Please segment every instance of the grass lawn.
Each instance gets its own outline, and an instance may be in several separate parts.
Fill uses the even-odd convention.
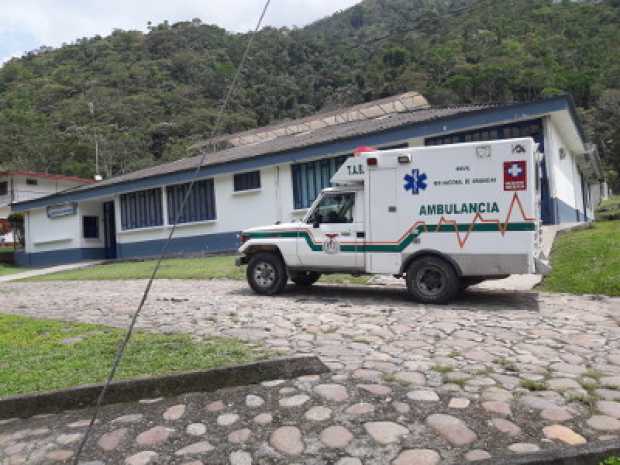
[[[25,268],[22,268],[11,265],[0,263],[0,276],[2,276],[21,272],[25,271],[29,271]]]
[[[204,258],[188,258],[168,259],[163,261],[157,277],[159,279],[222,279],[245,280],[245,267],[239,268],[234,265],[234,256],[213,256]],[[74,270],[36,277],[28,279],[30,281],[111,280],[145,279],[150,277],[155,264],[153,260],[124,262],[105,264],[78,270]],[[329,275],[321,278],[321,282],[365,284],[369,281],[367,277],[354,277],[346,275]]]
[[[105,380],[119,342],[124,334],[123,330],[97,325],[71,323],[0,314],[0,397],[30,392],[43,391],[89,383],[101,382]],[[202,342],[195,342],[187,335],[167,335],[143,332],[135,332],[116,375],[118,379],[185,371],[197,369],[201,370],[253,361],[267,356],[268,352],[233,339],[215,338]]]
[[[13,265],[9,265],[4,263],[0,263],[0,276],[8,275],[25,271],[29,270],[25,268],[20,268]],[[5,254],[14,253],[14,249],[11,247],[0,247],[0,254]]]
[[[573,232],[562,235],[557,239],[552,252],[551,259],[553,270],[550,276],[546,277],[541,288],[546,291],[580,294],[601,294],[611,296],[620,296],[620,221],[595,222],[592,228]]]

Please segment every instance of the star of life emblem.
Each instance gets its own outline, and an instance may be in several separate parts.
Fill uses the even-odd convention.
[[[411,174],[404,175],[404,180],[405,182],[404,187],[405,191],[411,191],[412,195],[418,195],[421,190],[425,190],[427,187],[427,176],[425,173],[421,173],[419,169],[412,169]]]

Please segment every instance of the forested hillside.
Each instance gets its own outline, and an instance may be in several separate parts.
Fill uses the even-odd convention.
[[[602,149],[610,178],[617,183],[620,160],[620,0],[589,2],[538,0],[369,0],[301,29],[265,29],[259,33],[239,89],[226,117],[225,130],[231,132],[410,90],[418,90],[436,105],[477,102],[504,102],[526,100],[567,92],[574,96],[591,137]],[[234,34],[196,19],[185,23],[150,25],[148,33],[118,30],[107,37],[84,38],[58,49],[40,49],[0,67],[0,166],[90,176],[94,174],[94,134],[98,137],[104,174],[109,176],[188,155],[188,147],[209,135],[219,105],[249,37],[245,34]]]

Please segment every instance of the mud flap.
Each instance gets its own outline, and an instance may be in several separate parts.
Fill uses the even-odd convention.
[[[542,258],[542,256],[540,257],[536,257],[534,258],[535,266],[535,270],[536,274],[540,274],[541,275],[546,276],[550,274],[552,270],[551,265],[550,265],[548,260]]]

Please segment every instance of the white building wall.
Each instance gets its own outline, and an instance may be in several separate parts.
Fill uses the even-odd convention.
[[[548,116],[544,121],[545,129],[545,156],[549,180],[551,197],[557,201],[556,214],[560,216],[555,221],[564,222],[577,222],[576,210],[583,211],[583,207],[581,187],[581,177],[574,157],[563,140],[561,134]],[[563,150],[564,156],[560,157]]]
[[[0,177],[0,182],[8,182],[8,191],[6,195],[0,196],[0,218],[5,219],[11,214],[10,203],[30,200],[57,193],[84,184],[71,180],[66,180],[62,179],[58,180],[50,179],[43,177],[10,175]],[[13,242],[13,234],[10,233],[2,238],[7,242]],[[28,180],[36,181],[36,185],[29,184]]]
[[[12,176],[14,192],[14,197],[13,202],[19,202],[38,198],[60,192],[83,184],[75,181],[67,180],[56,180],[39,177],[32,177]],[[35,181],[38,185],[32,185],[28,184],[28,179]]]
[[[56,218],[48,218],[46,208],[39,208],[28,211],[25,217],[26,241],[26,253],[32,253],[45,252],[75,248],[80,248],[81,231],[79,218],[78,214]]]

